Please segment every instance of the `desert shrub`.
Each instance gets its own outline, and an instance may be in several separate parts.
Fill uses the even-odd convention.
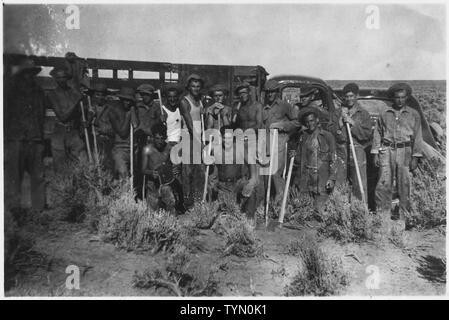
[[[102,167],[93,164],[86,161],[74,161],[67,163],[65,167],[47,178],[50,195],[50,203],[62,211],[66,219],[73,222],[78,222],[83,221],[88,214],[96,214],[99,210],[99,206],[103,205],[105,198],[113,193],[114,189],[118,188],[122,184],[114,180],[112,175]]]
[[[285,289],[287,296],[302,296],[306,295],[321,296],[326,296],[338,294],[343,287],[347,285],[348,282],[346,274],[342,271],[342,267],[341,263],[334,259],[327,257],[319,247],[316,241],[311,237],[304,237],[304,238],[289,245],[294,251],[295,255],[300,257],[299,271],[294,277],[291,283]]]
[[[446,179],[444,169],[445,165],[437,160],[430,161],[424,160],[416,171],[412,182],[411,205],[411,212],[406,214],[406,228],[429,229],[442,225],[446,225],[446,204],[445,181]]]
[[[5,209],[4,220],[4,282],[5,290],[9,290],[16,286],[17,277],[21,275],[29,275],[34,273],[39,267],[47,268],[48,260],[45,255],[39,253],[33,249],[34,243],[33,234],[23,227],[19,227],[11,211]]]
[[[287,221],[296,223],[301,225],[310,220],[315,216],[315,212],[314,203],[313,199],[308,193],[300,192],[296,189],[292,189],[289,196],[289,200],[287,203],[287,211],[286,209],[287,215]]]
[[[219,207],[219,203],[216,201],[212,202],[208,202],[204,203],[200,202],[195,203],[192,209],[189,210],[189,215],[190,215],[195,226],[200,229],[208,229],[212,228],[215,222],[220,214]]]
[[[246,218],[243,218],[239,220],[234,220],[230,228],[226,230],[226,239],[227,237],[226,247],[223,254],[226,255],[235,255],[241,257],[253,257],[257,256],[261,254],[263,250],[261,245],[256,237],[254,229],[250,224]]]
[[[108,213],[101,216],[98,227],[100,236],[104,241],[111,242],[120,247],[129,250],[151,250],[155,253],[161,250],[167,250],[173,248],[181,236],[181,228],[176,218],[169,213],[163,210],[154,211],[148,208],[144,202],[140,201],[135,202],[135,195],[133,191],[128,188],[122,192],[118,198],[108,202],[107,207]]]
[[[337,240],[344,242],[356,241],[373,240],[381,225],[381,217],[369,212],[364,204],[353,196],[350,203],[349,196],[350,190],[347,185],[343,185],[336,188],[330,196],[322,212],[320,212],[322,223],[318,231],[320,235],[334,238]]]
[[[170,290],[177,296],[212,296],[218,294],[218,283],[215,277],[215,270],[206,270],[200,267],[191,265],[191,254],[185,246],[178,246],[167,259],[163,267],[155,270],[147,269],[142,274],[135,273],[133,277],[132,284],[134,287],[142,289],[164,287]]]

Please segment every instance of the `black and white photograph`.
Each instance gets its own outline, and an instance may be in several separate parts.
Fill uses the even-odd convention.
[[[41,298],[68,299],[91,298],[177,298],[226,299],[377,298],[446,297],[446,146],[447,6],[446,2],[371,2],[231,1],[163,2],[87,1],[51,3],[2,1],[3,72],[2,149],[3,296],[7,299]],[[266,314],[265,306],[250,305],[202,310],[188,305],[175,311],[178,315],[259,314]]]

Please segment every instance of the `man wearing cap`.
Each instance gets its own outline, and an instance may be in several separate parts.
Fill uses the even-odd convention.
[[[86,147],[82,137],[83,132],[81,127],[87,125],[82,121],[81,114],[80,103],[83,98],[83,94],[78,90],[70,86],[68,82],[71,77],[67,70],[68,69],[55,67],[50,73],[56,82],[58,86],[47,94],[50,104],[56,115],[57,119],[51,139],[51,147],[54,166],[57,171],[61,170],[68,161],[87,159],[85,148]],[[86,103],[84,107],[87,114]]]
[[[206,128],[210,129],[211,128],[219,130],[221,126],[229,126],[231,123],[231,117],[232,109],[228,105],[224,105],[227,98],[228,92],[227,88],[223,85],[218,84],[212,87],[209,93],[213,99],[213,104],[208,107],[206,112],[207,122]]]
[[[191,136],[192,145],[191,146],[191,163],[183,165],[183,179],[184,193],[188,199],[187,204],[190,206],[193,202],[195,197],[199,197],[202,191],[202,187],[204,183],[204,174],[205,172],[203,164],[194,164],[193,158],[195,155],[193,144],[194,143],[201,147],[201,140],[203,131],[202,124],[202,118],[204,110],[201,98],[201,90],[204,86],[204,81],[201,76],[192,73],[187,79],[186,83],[187,95],[183,97],[180,102],[179,108],[185,124]]]
[[[335,185],[335,161],[336,155],[334,138],[330,132],[326,131],[319,126],[318,111],[312,107],[307,107],[304,111],[301,120],[306,129],[300,137],[298,147],[296,151],[290,152],[290,157],[295,156],[295,163],[298,167],[294,180],[294,184],[298,187],[300,191],[308,193],[314,198],[315,208],[321,211]]]
[[[122,87],[119,94],[116,95],[120,100],[111,110],[109,114],[109,120],[114,131],[114,142],[112,152],[113,157],[115,174],[120,178],[125,178],[129,175],[130,157],[130,128],[131,124],[135,128],[139,127],[139,123],[135,103],[135,93],[133,89],[128,87]]]
[[[32,208],[36,210],[43,210],[45,202],[44,163],[43,165],[45,98],[44,92],[35,81],[35,75],[41,71],[41,67],[35,66],[34,61],[30,59],[23,59],[13,77],[10,85],[5,87],[4,124],[4,132],[5,144],[4,148],[5,200],[5,209],[21,208],[21,186],[25,171],[29,172],[31,183],[31,200]]]
[[[373,144],[371,152],[374,156],[374,162],[377,167],[380,167],[380,177],[375,192],[375,198],[377,210],[390,215],[394,179],[396,179],[397,192],[399,197],[399,217],[393,215],[392,219],[403,218],[404,213],[410,211],[410,171],[414,171],[417,167],[418,163],[418,159],[422,157],[423,141],[421,127],[421,119],[419,113],[407,105],[407,101],[411,94],[411,87],[405,83],[399,83],[393,85],[389,90],[389,95],[393,102],[392,106],[387,108],[380,113],[374,133]]]
[[[137,92],[140,96],[142,100],[137,103],[137,114],[140,124],[135,130],[135,140],[137,147],[137,167],[141,167],[142,152],[142,148],[150,142],[148,141],[152,136],[151,128],[158,123],[162,123],[161,114],[161,108],[159,103],[153,99],[153,96],[155,89],[151,84],[143,84],[137,87]],[[137,186],[141,186],[143,182],[143,174],[139,171],[135,176],[135,182]],[[137,197],[141,199],[141,188],[136,188],[137,192]]]
[[[358,104],[358,98],[359,88],[357,84],[353,83],[349,83],[343,87],[343,103],[341,107],[337,112],[336,132],[335,137],[337,145],[337,154],[338,158],[337,165],[337,177],[342,180],[337,181],[342,184],[347,179],[352,187],[352,192],[359,200],[363,200],[357,176],[355,164],[359,167],[360,174],[365,197],[365,201],[367,201],[367,161],[365,149],[370,143],[372,138],[372,122],[369,113]],[[357,159],[357,165],[354,161],[348,136],[347,124],[349,124],[356,155]]]
[[[286,145],[290,134],[299,129],[300,125],[297,119],[297,115],[292,106],[288,103],[279,97],[279,86],[277,81],[273,80],[268,80],[265,85],[266,99],[266,103],[263,109],[263,113],[262,117],[263,121],[263,126],[267,131],[267,137],[269,129],[276,129],[278,132],[278,143],[276,152],[277,156],[277,169],[272,178],[276,195],[276,201],[280,201],[284,192],[285,182],[282,176],[286,159],[285,160]],[[268,142],[267,144],[267,151],[271,149]]]
[[[151,128],[157,123],[162,123],[161,112],[161,108],[159,103],[153,99],[155,88],[150,84],[142,84],[137,88],[137,92],[140,96],[143,99],[137,103],[137,109],[139,121],[140,123],[138,128],[135,128],[136,136],[141,137],[145,140],[144,143],[146,143],[146,138],[151,137]]]
[[[109,114],[113,106],[106,99],[108,91],[105,83],[101,82],[98,82],[93,85],[92,92],[92,106],[94,115],[93,124],[95,128],[96,138],[98,149],[104,166],[112,171],[112,156],[111,152],[113,144],[114,132],[111,124],[109,120]]]

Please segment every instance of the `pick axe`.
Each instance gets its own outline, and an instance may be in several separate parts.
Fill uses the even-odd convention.
[[[89,162],[92,162],[92,158],[90,146],[88,134],[88,131],[86,127],[84,127],[84,132],[86,144],[88,155]],[[87,122],[86,121],[84,110],[84,108],[83,101],[80,101],[81,114],[82,116],[83,123]]]

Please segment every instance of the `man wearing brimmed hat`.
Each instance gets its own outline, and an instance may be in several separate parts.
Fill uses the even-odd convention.
[[[120,101],[112,108],[109,114],[109,119],[114,132],[114,141],[112,151],[112,156],[114,163],[114,170],[116,175],[120,178],[127,178],[130,172],[129,168],[130,166],[130,128],[131,124],[135,128],[139,127],[139,123],[135,103],[136,105],[135,93],[134,89],[127,87],[122,87],[117,95]]]
[[[231,123],[232,110],[231,107],[225,104],[229,91],[224,85],[218,84],[210,88],[209,94],[213,99],[213,104],[208,107],[206,111],[207,121],[207,125],[205,126],[209,129],[212,128],[219,130],[221,126],[229,126]]]
[[[365,201],[367,201],[367,161],[365,149],[371,142],[372,138],[372,121],[368,112],[359,105],[358,100],[359,88],[356,83],[349,83],[343,87],[343,102],[341,108],[337,110],[336,115],[338,120],[336,124],[336,133],[335,137],[337,145],[337,154],[338,158],[337,165],[337,175],[338,179],[337,183],[340,184],[348,180],[351,186],[353,194],[360,200],[362,200],[362,194],[361,194],[355,166],[358,165],[361,178],[362,186],[365,196]],[[355,151],[357,159],[357,163],[354,162],[348,135],[347,124],[349,124],[354,144]]]
[[[86,151],[86,147],[82,137],[83,132],[81,127],[85,125],[82,121],[80,103],[83,98],[82,92],[70,86],[68,81],[71,77],[66,68],[55,67],[50,73],[58,86],[48,93],[49,102],[56,115],[57,119],[51,138],[52,156],[55,169],[59,171],[63,168],[68,161],[84,159],[87,159]],[[84,103],[85,110],[87,113],[87,105]]]
[[[111,154],[114,136],[114,132],[108,115],[113,107],[106,99],[108,92],[107,85],[103,82],[96,82],[92,88],[92,106],[94,114],[94,119],[93,123],[97,137],[96,139],[99,153],[102,157],[103,165],[112,171],[112,154]]]
[[[31,203],[33,209],[42,210],[45,204],[44,166],[43,162],[44,144],[44,134],[45,94],[35,81],[35,75],[41,71],[41,67],[36,66],[32,59],[25,59],[20,62],[9,86],[5,86],[4,115],[4,155],[5,209],[21,208],[21,186],[25,171],[29,173],[31,180]]]
[[[380,167],[380,177],[375,192],[375,197],[377,210],[384,214],[386,218],[396,219],[401,218],[403,224],[404,213],[410,211],[410,171],[414,171],[417,167],[418,163],[418,159],[422,157],[423,141],[421,127],[421,119],[419,113],[410,107],[407,103],[412,91],[410,86],[405,83],[398,83],[389,88],[389,95],[393,102],[392,106],[387,108],[380,113],[374,133],[373,145],[371,151],[374,156],[374,161],[376,166]],[[397,193],[399,197],[399,216],[391,216],[392,195],[394,191],[393,188],[395,178],[396,180]]]
[[[301,121],[306,128],[299,138],[297,151],[290,153],[290,156],[295,156],[295,165],[298,166],[294,180],[294,184],[299,188],[300,192],[305,192],[310,194],[314,199],[315,209],[322,210],[335,184],[335,176],[336,172],[335,165],[336,154],[334,137],[330,132],[326,131],[319,126],[318,111],[313,107],[306,107],[301,117]]]
[[[187,94],[180,100],[180,111],[184,119],[185,124],[191,136],[192,145],[191,146],[191,156],[192,154],[191,164],[183,164],[183,185],[185,188],[185,194],[188,199],[186,204],[190,206],[193,202],[195,197],[197,197],[201,194],[204,183],[204,176],[205,170],[203,164],[193,164],[193,158],[196,154],[194,144],[201,146],[201,138],[203,133],[202,118],[204,111],[202,100],[201,91],[204,86],[204,81],[202,77],[196,74],[191,74],[186,81],[186,86]]]
[[[280,201],[283,195],[285,184],[282,174],[284,169],[286,159],[285,155],[287,142],[290,134],[299,129],[300,125],[297,119],[297,115],[293,107],[288,103],[279,97],[280,90],[278,82],[274,80],[268,80],[265,85],[265,91],[266,97],[262,115],[263,128],[267,130],[274,129],[278,129],[278,143],[276,152],[277,156],[277,169],[272,178],[276,195],[276,201]],[[267,144],[267,151],[271,149],[268,142]]]

